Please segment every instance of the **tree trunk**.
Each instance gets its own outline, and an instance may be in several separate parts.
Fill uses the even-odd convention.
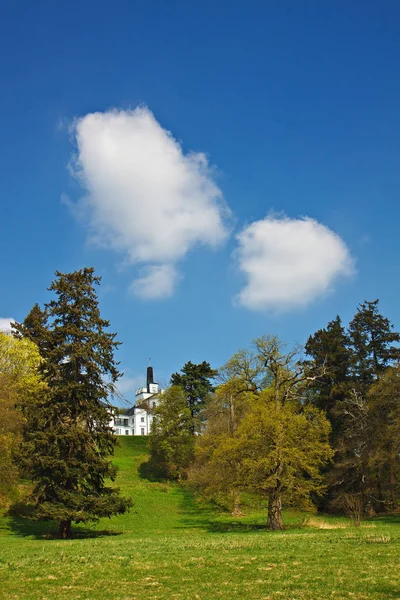
[[[280,491],[274,490],[269,494],[268,512],[267,525],[267,529],[272,530],[283,530],[282,511],[282,503]]]
[[[63,539],[68,539],[72,537],[71,524],[71,520],[65,519],[67,520],[61,520],[60,522],[59,533],[59,537]]]
[[[232,516],[235,517],[243,516],[243,514],[241,510],[241,500],[240,491],[236,490],[233,490],[232,494],[233,498],[233,503]]]

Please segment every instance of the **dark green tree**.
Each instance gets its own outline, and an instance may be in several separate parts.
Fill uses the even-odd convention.
[[[27,338],[34,342],[38,346],[41,357],[45,358],[49,348],[50,337],[47,326],[48,318],[47,311],[40,308],[39,304],[36,303],[30,311],[22,323],[15,322],[11,324],[13,333],[14,336],[18,338],[22,337]]]
[[[353,379],[358,382],[358,387],[366,394],[370,385],[380,378],[385,369],[396,361],[400,360],[400,349],[398,345],[400,341],[400,334],[394,331],[394,327],[387,318],[382,316],[379,311],[379,300],[363,302],[358,308],[357,313],[349,324],[348,333],[350,348],[352,352],[352,365]]]
[[[338,410],[338,403],[342,402],[348,394],[350,385],[351,352],[348,347],[348,337],[338,315],[333,321],[329,322],[326,328],[318,330],[315,334],[309,337],[305,347],[305,353],[310,358],[304,362],[306,373],[310,375],[308,398],[313,405],[325,412],[332,425],[332,443],[341,432],[341,416]],[[323,374],[317,378],[312,378],[316,366],[320,368],[324,367]]]
[[[71,537],[71,522],[85,522],[127,511],[132,501],[120,497],[118,489],[107,485],[107,479],[115,480],[116,470],[110,459],[116,442],[109,424],[109,414],[106,406],[107,398],[120,374],[113,354],[119,343],[115,339],[115,334],[108,332],[109,322],[101,318],[95,288],[100,282],[100,278],[95,276],[93,267],[67,274],[56,272],[56,278],[49,288],[56,296],[45,308],[48,324],[37,344],[45,344],[43,376],[49,390],[37,402],[28,404],[24,408],[26,423],[21,461],[30,474],[35,484],[32,496],[35,504],[35,517],[40,520],[59,520],[61,537]],[[42,322],[38,318],[35,325]],[[24,327],[19,332],[24,335]],[[30,331],[26,321],[24,325]]]
[[[378,435],[375,425],[377,421],[371,412],[371,404],[369,397],[371,386],[380,381],[388,368],[400,359],[400,350],[397,344],[400,340],[400,335],[393,330],[393,326],[388,319],[382,316],[379,311],[379,301],[366,302],[360,305],[346,332],[343,328],[339,317],[309,338],[306,347],[306,354],[312,358],[312,363],[326,361],[326,371],[324,376],[311,383],[309,401],[325,411],[332,425],[332,443],[335,451],[334,462],[329,468],[327,474],[329,485],[327,500],[334,505],[341,508],[354,506],[363,513],[368,509],[382,510],[385,506],[386,470],[372,469],[372,437]],[[377,404],[383,396],[380,392],[376,397],[374,413],[378,414]]]
[[[392,368],[388,368],[376,384],[371,387],[368,396],[368,401],[370,413],[370,440],[369,465],[373,473],[381,484],[379,492],[382,508],[390,510],[397,510],[400,493],[400,368],[397,366]]]
[[[211,368],[210,364],[205,361],[199,364],[195,364],[189,361],[183,367],[180,373],[174,373],[171,377],[171,385],[176,386],[181,386],[185,393],[187,401],[187,405],[190,411],[193,422],[192,429],[197,432],[200,428],[200,416],[205,404],[206,398],[215,390],[211,380],[217,376],[217,371]]]

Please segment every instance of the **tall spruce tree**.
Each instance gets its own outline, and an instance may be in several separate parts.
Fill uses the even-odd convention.
[[[110,460],[116,442],[109,424],[109,416],[106,405],[107,398],[120,374],[114,358],[114,351],[119,344],[115,339],[115,334],[107,332],[109,322],[101,318],[95,288],[100,282],[92,267],[66,274],[56,272],[56,278],[49,288],[56,297],[45,306],[46,319],[35,319],[35,332],[41,331],[43,336],[36,340],[44,355],[43,375],[49,390],[38,402],[25,406],[26,425],[25,429],[22,462],[28,468],[35,485],[33,492],[36,518],[42,520],[58,520],[60,537],[71,537],[71,522],[85,522],[127,511],[132,501],[120,497],[118,489],[106,484],[107,479],[115,480],[116,470]],[[25,322],[18,332],[34,339],[29,333],[29,323]]]

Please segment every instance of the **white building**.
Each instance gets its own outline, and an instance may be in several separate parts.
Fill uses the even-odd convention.
[[[159,394],[164,391],[159,389],[158,383],[154,382],[153,367],[147,367],[147,376],[146,387],[139,388],[136,392],[135,397],[135,404],[132,408],[126,409],[115,409],[115,413],[110,420],[110,424],[116,435],[147,435],[150,433],[153,416],[153,409],[157,406]]]

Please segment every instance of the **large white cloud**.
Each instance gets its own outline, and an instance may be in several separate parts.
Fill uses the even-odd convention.
[[[246,277],[246,284],[237,297],[237,302],[243,306],[255,310],[269,309],[283,311],[308,304],[316,298],[332,289],[332,285],[338,277],[351,275],[354,271],[354,262],[344,241],[335,233],[325,226],[310,218],[291,219],[286,217],[268,216],[264,219],[254,222],[243,228],[237,237],[238,243],[236,254],[239,268]]]
[[[230,214],[204,153],[184,153],[180,143],[158,123],[150,111],[144,107],[130,111],[117,110],[88,114],[75,122],[73,130],[77,145],[77,154],[73,162],[74,171],[88,194],[75,205],[75,210],[89,224],[91,240],[101,245],[122,252],[128,262],[144,266],[147,274],[133,282],[132,290],[145,298],[170,296],[177,279],[175,265],[195,244],[202,244],[215,248],[225,241],[229,233],[227,224]]]
[[[11,318],[0,318],[0,331],[7,333],[11,332],[11,322],[14,322],[15,320]]]

